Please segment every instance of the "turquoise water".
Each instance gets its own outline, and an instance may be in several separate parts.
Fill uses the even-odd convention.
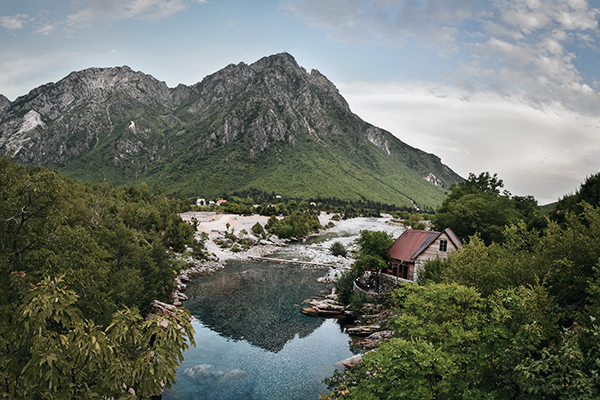
[[[327,271],[311,268],[304,268],[291,264],[235,262],[215,273],[195,278],[195,282],[189,285],[186,293],[190,298],[185,305],[195,317],[194,322],[196,347],[186,351],[184,361],[177,375],[177,384],[163,394],[163,399],[301,399],[318,399],[319,394],[328,393],[322,380],[332,374],[336,368],[334,364],[352,355],[349,338],[337,320],[309,317],[300,313],[303,300],[321,293],[327,286],[316,282],[316,278],[323,275]]]

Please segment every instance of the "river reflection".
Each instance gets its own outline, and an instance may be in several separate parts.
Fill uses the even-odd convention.
[[[197,319],[194,323],[197,346],[185,352],[185,360],[177,375],[177,384],[162,396],[166,399],[315,399],[327,390],[321,380],[333,373],[336,363],[352,355],[349,345],[349,339],[337,321],[305,316],[299,312],[302,301],[321,292],[326,286],[316,282],[316,278],[323,275],[327,271],[311,268],[303,268],[295,264],[232,262],[224,269],[212,274],[195,278],[186,291],[189,298],[185,305]]]
[[[286,343],[297,335],[301,338],[306,337],[323,323],[323,319],[306,317],[299,312],[299,306],[302,301],[327,288],[315,280],[324,274],[325,270],[310,268],[303,268],[295,264],[231,262],[225,270],[195,279],[196,283],[189,284],[186,293],[190,298],[184,306],[206,326],[226,337],[235,340],[245,340],[254,345],[272,352],[279,352]]]

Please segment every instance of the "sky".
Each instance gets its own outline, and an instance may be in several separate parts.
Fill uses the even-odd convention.
[[[0,5],[0,93],[12,100],[43,84],[59,81],[71,72],[91,67],[129,66],[176,87],[179,83],[192,85],[229,64],[244,62],[249,64],[265,56],[288,51],[307,70],[317,69],[336,85],[354,113],[367,122],[387,130],[409,145],[439,156],[441,161],[466,179],[470,173],[495,172],[512,195],[532,195],[543,205],[575,192],[586,177],[600,171],[600,0],[573,0],[189,0],[1,0]]]

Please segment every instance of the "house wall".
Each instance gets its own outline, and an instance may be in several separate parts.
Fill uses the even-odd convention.
[[[443,259],[447,259],[450,253],[457,250],[456,246],[452,242],[446,234],[442,233],[425,251],[420,254],[415,261],[415,266],[413,276],[415,282],[418,278],[418,273],[420,269],[424,267],[425,263],[429,260],[438,258]],[[439,249],[441,240],[447,240],[447,251],[440,251]]]
[[[400,272],[402,268],[402,265],[405,265],[407,267],[408,271],[406,279],[412,281],[414,281],[415,266],[412,264],[404,264],[398,260],[395,260],[393,258],[390,264],[390,268],[387,269],[387,273],[394,276],[402,277]]]

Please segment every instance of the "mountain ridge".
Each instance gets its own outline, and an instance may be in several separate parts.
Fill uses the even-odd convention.
[[[365,122],[352,112],[348,104],[333,83],[316,69],[306,72],[289,53],[281,53],[262,58],[254,63],[231,64],[191,86],[181,84],[173,88],[151,76],[127,67],[93,68],[73,72],[59,82],[44,84],[12,102],[0,96],[0,129],[6,133],[0,138],[0,153],[13,155],[18,162],[31,165],[39,164],[59,168],[68,176],[88,180],[105,180],[118,184],[146,181],[152,188],[179,195],[211,195],[251,187],[292,196],[316,196],[374,200],[403,205],[417,204],[429,208],[441,203],[446,188],[462,179],[435,156],[405,144],[390,133]]]

